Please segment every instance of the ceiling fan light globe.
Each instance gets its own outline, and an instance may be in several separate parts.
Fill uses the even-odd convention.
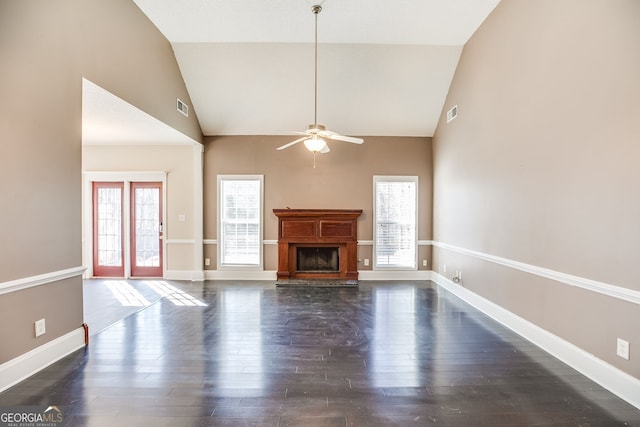
[[[313,138],[304,141],[305,147],[310,151],[314,153],[315,153],[319,152],[323,150],[327,147],[326,142],[322,139],[317,138]]]

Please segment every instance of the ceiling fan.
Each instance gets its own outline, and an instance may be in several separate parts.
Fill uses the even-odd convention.
[[[313,5],[312,10],[315,16],[315,58],[314,81],[314,122],[306,127],[305,131],[301,132],[289,132],[295,135],[305,135],[300,138],[281,146],[276,150],[282,150],[304,141],[306,148],[314,154],[314,168],[315,166],[315,153],[327,153],[331,150],[323,138],[348,142],[356,144],[361,144],[365,141],[361,138],[343,135],[327,130],[325,126],[317,123],[317,103],[318,81],[318,15],[323,8],[319,5]]]

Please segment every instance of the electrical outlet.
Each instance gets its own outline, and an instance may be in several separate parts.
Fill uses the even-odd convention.
[[[368,266],[370,265],[369,263],[369,259],[364,259],[364,266]]]
[[[427,267],[428,265],[426,258],[422,263],[423,267]]]
[[[461,271],[456,270],[454,275],[451,280],[455,283],[460,284],[462,279],[462,275]]]
[[[205,258],[205,261],[204,259],[205,266],[210,266],[210,258]]]
[[[35,337],[38,337],[46,333],[46,328],[45,319],[41,319],[35,322]]]
[[[617,355],[622,358],[628,360],[630,359],[630,346],[629,342],[619,338],[617,340]]]

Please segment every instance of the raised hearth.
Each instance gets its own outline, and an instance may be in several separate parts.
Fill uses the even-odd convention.
[[[313,286],[314,280],[335,281],[341,283],[352,285],[357,282],[358,277],[357,264],[357,219],[361,214],[363,210],[307,209],[273,209],[274,214],[279,218],[278,231],[278,262],[277,281],[281,284],[287,281],[295,281],[302,284],[308,283]]]
[[[276,284],[277,287],[290,287],[294,288],[299,287],[310,287],[308,286],[327,288],[358,288],[359,285],[357,280],[326,279],[309,279],[305,280],[297,279],[287,280],[277,281]]]

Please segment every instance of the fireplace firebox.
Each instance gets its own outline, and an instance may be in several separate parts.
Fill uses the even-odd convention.
[[[358,280],[357,261],[357,220],[363,210],[307,209],[273,209],[274,214],[278,217],[278,262],[277,281],[299,279],[308,280],[321,279],[335,279],[353,281]]]
[[[296,272],[315,273],[334,273],[339,272],[339,247],[308,246],[296,246]]]

